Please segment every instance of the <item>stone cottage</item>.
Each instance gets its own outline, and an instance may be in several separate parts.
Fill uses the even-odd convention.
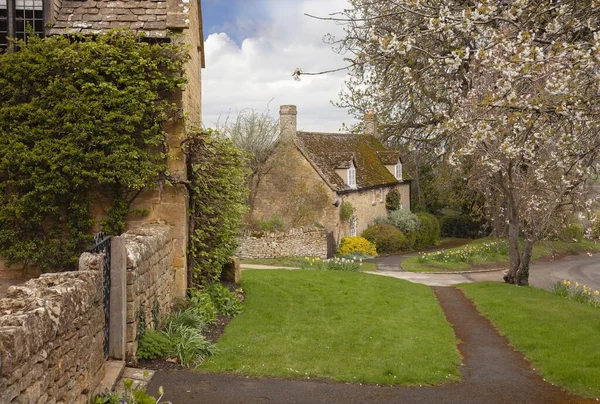
[[[319,225],[325,227],[336,245],[343,236],[360,235],[376,218],[387,215],[385,205],[386,195],[394,189],[400,193],[401,209],[410,209],[410,185],[411,179],[403,169],[401,157],[398,152],[386,149],[379,140],[375,116],[371,113],[365,114],[366,134],[302,132],[297,130],[297,108],[293,105],[282,105],[280,109],[280,141],[269,162],[270,170],[261,181],[257,189],[252,215],[255,221],[266,221],[278,216],[294,227]],[[340,210],[343,202],[349,202],[354,209],[354,215],[348,220],[340,219]]]
[[[202,19],[200,0],[153,0],[149,1],[127,0],[0,0],[0,49],[8,45],[7,37],[25,38],[27,34],[25,27],[30,24],[37,35],[66,35],[75,33],[93,35],[112,29],[129,29],[143,34],[152,41],[169,41],[168,32],[179,33],[190,50],[190,59],[186,68],[188,82],[185,89],[176,94],[175,101],[187,116],[190,123],[201,124],[201,70],[204,66]],[[188,196],[185,187],[163,184],[154,190],[142,193],[135,201],[133,209],[145,209],[150,213],[147,217],[129,219],[128,228],[134,228],[145,222],[160,220],[172,225],[176,248],[173,265],[176,270],[176,294],[184,297],[187,285],[186,256],[188,230],[187,217]],[[185,126],[182,120],[171,124],[166,128],[170,152],[169,170],[176,179],[187,180],[185,159],[180,146],[181,139],[185,136]],[[20,275],[20,268],[8,268],[0,260],[0,277]],[[99,199],[93,209],[93,214],[98,218],[108,209]]]

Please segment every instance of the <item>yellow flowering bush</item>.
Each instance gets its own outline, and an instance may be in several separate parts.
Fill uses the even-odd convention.
[[[346,237],[342,238],[338,251],[338,255],[342,255],[358,253],[364,254],[376,257],[377,253],[375,245],[370,242],[366,239],[362,237],[355,237]]]

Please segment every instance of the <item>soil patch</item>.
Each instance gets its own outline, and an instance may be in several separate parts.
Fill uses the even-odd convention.
[[[447,318],[455,330],[463,360],[461,369],[462,381],[435,387],[387,387],[306,380],[259,379],[229,374],[209,374],[197,373],[187,370],[181,372],[166,370],[161,370],[156,373],[149,386],[149,391],[154,391],[164,385],[166,399],[175,403],[270,403],[426,403],[442,402],[449,403],[596,403],[596,401],[575,396],[545,382],[533,369],[520,353],[511,348],[505,338],[501,336],[488,320],[479,314],[471,301],[459,290],[453,288],[435,287],[434,291]]]

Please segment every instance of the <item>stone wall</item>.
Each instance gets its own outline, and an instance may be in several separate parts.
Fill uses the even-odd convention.
[[[300,228],[282,232],[247,232],[239,239],[240,245],[236,255],[242,259],[266,258],[295,257],[315,256],[323,258],[327,258],[327,233],[326,229],[320,228]]]
[[[104,375],[103,331],[104,325],[102,274],[100,267],[101,257],[86,253],[80,258],[80,271],[46,274],[23,285],[11,287],[5,298],[0,299],[0,403],[87,403],[90,395],[99,384]]]
[[[135,361],[138,343],[137,332],[141,321],[145,322],[145,327],[152,329],[163,324],[166,317],[170,314],[175,296],[175,271],[173,267],[173,263],[175,248],[175,241],[170,227],[163,224],[150,224],[123,234],[127,253],[127,281],[126,356],[128,361]]]

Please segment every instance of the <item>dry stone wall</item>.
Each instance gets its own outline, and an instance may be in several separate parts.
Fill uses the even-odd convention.
[[[327,231],[322,228],[298,228],[283,232],[246,232],[239,240],[240,246],[235,254],[242,259],[293,257],[315,256],[323,258],[327,258]]]
[[[101,256],[86,253],[80,258],[80,271],[45,274],[20,286],[12,286],[5,297],[0,300],[0,403],[87,403],[90,395],[99,384],[104,375],[103,329],[104,325],[102,274],[100,268]]]
[[[125,240],[127,255],[127,319],[126,346],[127,358],[129,362],[134,362],[138,344],[138,329],[143,328],[153,329],[162,325],[166,317],[170,314],[175,296],[175,270],[173,266],[173,260],[175,249],[175,243],[170,225],[152,224],[128,232],[122,235]]]

